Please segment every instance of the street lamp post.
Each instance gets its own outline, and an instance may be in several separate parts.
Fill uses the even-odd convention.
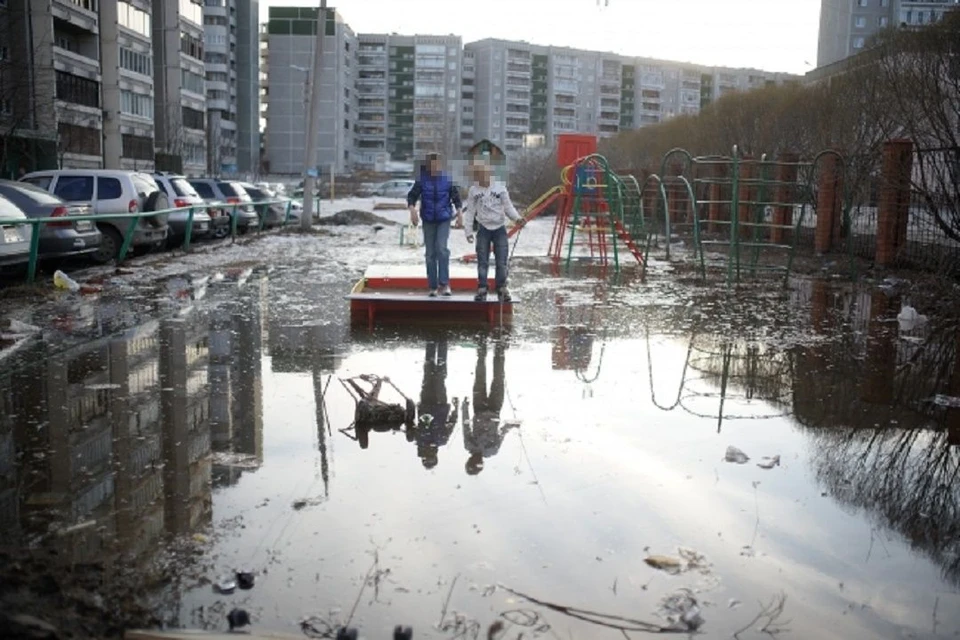
[[[303,210],[301,218],[301,231],[308,231],[312,228],[315,183],[315,179],[318,174],[317,169],[316,154],[318,131],[318,118],[317,109],[320,98],[320,73],[322,58],[322,49],[326,16],[326,0],[320,0],[320,4],[316,29],[316,39],[312,69],[310,76],[310,97],[307,115],[307,133],[304,168],[304,191]]]

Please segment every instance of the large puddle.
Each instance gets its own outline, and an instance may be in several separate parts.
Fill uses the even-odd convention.
[[[739,294],[666,282],[655,285],[535,277],[541,270],[527,262],[516,290],[523,301],[511,331],[459,329],[349,331],[343,294],[350,277],[316,277],[317,268],[243,272],[181,296],[157,319],[122,308],[63,320],[42,345],[24,349],[0,374],[4,405],[0,421],[0,515],[5,541],[25,549],[52,549],[61,569],[115,562],[144,567],[174,549],[174,577],[151,588],[158,618],[183,626],[224,629],[228,610],[246,608],[258,628],[300,633],[300,621],[312,616],[311,633],[348,620],[368,637],[388,637],[395,624],[411,625],[417,637],[486,637],[488,625],[500,619],[511,637],[623,637],[622,631],[581,620],[597,612],[666,626],[663,598],[683,593],[697,600],[707,637],[754,637],[787,629],[797,638],[952,637],[960,628],[960,410],[943,397],[960,396],[958,329],[935,318],[907,327],[896,322],[902,300],[882,290],[846,291],[818,281],[794,281],[789,291]],[[416,426],[356,431],[354,402],[341,381],[367,373],[388,378],[421,409]],[[253,589],[218,594],[214,584],[239,568],[256,573]],[[680,560],[671,573],[646,562],[651,555]],[[635,622],[605,620],[615,627],[635,628]]]

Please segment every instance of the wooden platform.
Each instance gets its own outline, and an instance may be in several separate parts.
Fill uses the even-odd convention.
[[[475,270],[462,267],[455,270],[451,264],[450,285],[454,295],[429,297],[424,269],[410,265],[375,265],[367,269],[363,278],[358,281],[347,298],[350,302],[352,324],[366,324],[370,330],[377,321],[412,324],[483,322],[490,325],[507,324],[512,321],[514,301],[501,303],[492,292],[487,301],[479,302],[474,300],[477,283]],[[488,286],[491,292],[495,283],[490,279]]]

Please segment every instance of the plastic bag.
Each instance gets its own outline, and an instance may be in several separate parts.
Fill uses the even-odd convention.
[[[80,285],[63,272],[58,269],[54,274],[53,280],[56,288],[68,290],[75,293],[81,289]]]

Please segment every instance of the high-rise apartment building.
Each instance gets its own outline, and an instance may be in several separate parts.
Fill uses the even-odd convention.
[[[237,74],[236,143],[237,171],[243,174],[256,173],[259,169],[260,143],[260,75],[259,20],[259,0],[242,0],[237,3],[237,44],[234,59]]]
[[[960,0],[821,0],[821,7],[817,62],[818,67],[832,64],[858,53],[868,46],[870,38],[887,27],[916,27],[934,23],[940,20],[945,12],[960,7]]]
[[[153,169],[154,157],[153,55],[151,45],[151,2],[147,0],[8,0],[0,3],[0,143],[1,173],[8,176],[40,167],[115,168]]]
[[[207,174],[212,175],[230,174],[237,172],[237,107],[238,71],[236,63],[236,54],[238,46],[237,27],[237,2],[233,0],[206,0],[203,10],[205,77],[206,81],[205,89],[207,113]]]
[[[298,174],[303,172],[306,155],[307,109],[313,80],[320,82],[320,100],[317,106],[319,127],[315,164],[321,171],[328,171],[332,165],[339,172],[351,163],[354,144],[352,129],[357,110],[354,86],[354,72],[357,44],[356,36],[335,9],[327,9],[322,24],[322,60],[318,78],[311,78],[319,10],[315,8],[271,6],[265,35],[266,45],[265,55],[267,84],[265,88],[266,104],[265,115],[268,134],[265,143],[267,171],[280,174]]]
[[[387,156],[395,160],[409,160],[430,151],[452,154],[460,150],[460,125],[462,42],[458,36],[408,36],[359,34],[356,55],[357,69],[355,86],[358,110],[355,131],[357,154],[353,161],[359,165],[372,166]]]
[[[207,169],[206,98],[204,47],[203,7],[198,0],[154,0],[152,17],[155,112],[155,147],[160,170],[180,170],[191,176],[204,175]]]

